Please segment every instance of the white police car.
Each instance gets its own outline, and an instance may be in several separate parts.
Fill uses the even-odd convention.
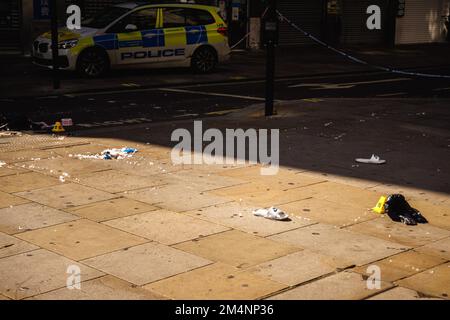
[[[97,77],[108,71],[110,67],[143,63],[159,67],[192,67],[196,72],[205,73],[212,71],[217,64],[227,60],[230,54],[230,49],[228,44],[227,27],[225,23],[218,13],[218,9],[210,6],[183,4],[154,4],[150,5],[137,2],[120,4],[110,7],[91,19],[82,22],[81,29],[71,31],[66,28],[59,30],[59,60],[58,64],[60,69],[75,70],[88,77]],[[42,66],[51,67],[52,63],[51,40],[51,33],[47,32],[36,39],[33,44],[33,63]]]

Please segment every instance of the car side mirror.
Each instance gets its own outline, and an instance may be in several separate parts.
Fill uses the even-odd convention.
[[[136,25],[132,24],[127,24],[125,28],[126,31],[129,32],[137,31],[138,29]]]

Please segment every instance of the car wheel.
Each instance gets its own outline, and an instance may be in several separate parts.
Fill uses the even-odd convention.
[[[208,73],[214,70],[217,64],[217,55],[214,49],[207,47],[201,47],[195,51],[192,57],[191,64],[193,70],[199,73]]]
[[[109,61],[108,55],[103,51],[99,49],[93,48],[89,48],[82,52],[78,60],[77,67],[79,73],[83,76],[90,78],[95,78],[99,77],[107,72],[110,66]]]

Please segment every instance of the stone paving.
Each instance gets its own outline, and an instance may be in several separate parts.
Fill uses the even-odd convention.
[[[38,139],[35,135],[32,145],[22,141],[18,150],[8,149],[0,154],[0,160],[7,162],[0,170],[0,299],[448,299],[450,292],[450,202],[428,195],[428,200],[413,196],[412,203],[424,211],[432,223],[413,227],[405,226],[370,211],[380,196],[387,191],[379,185],[375,190],[369,180],[357,183],[350,179],[331,179],[311,171],[281,168],[278,176],[260,176],[259,165],[229,166],[171,166],[169,148],[115,139],[98,138],[83,139],[74,137]],[[75,159],[73,155],[101,152],[104,147],[136,147],[140,150],[133,158],[120,160]],[[291,221],[279,222],[253,216],[252,209],[275,204],[291,215]],[[69,265],[77,265],[81,270],[81,289],[69,290],[66,286]],[[368,269],[373,264],[381,269],[381,287],[372,290],[367,287]],[[24,135],[14,139],[25,140],[30,136]],[[341,204],[344,197],[350,205]],[[62,174],[67,178],[62,181],[58,179]]]

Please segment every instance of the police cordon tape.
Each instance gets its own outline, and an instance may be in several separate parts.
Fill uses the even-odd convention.
[[[244,37],[232,46],[229,48],[232,50],[234,49],[240,44],[249,36],[251,32],[248,32]]]
[[[388,72],[405,75],[414,76],[433,78],[443,78],[450,79],[450,75],[443,75],[423,73],[404,71],[392,68],[376,65],[367,62],[352,56],[345,52],[336,48],[335,48],[321,40],[316,37],[310,33],[304,30],[298,26],[290,20],[277,10],[277,13],[281,20],[287,22],[290,26],[299,31],[312,40],[317,43],[345,57],[353,62],[368,66],[372,68]]]
[[[242,39],[241,39],[229,48],[232,50],[234,49],[246,39],[250,36],[251,32],[250,30],[246,35],[244,35]],[[266,7],[266,8],[262,14],[261,16],[261,20],[263,20],[268,10],[268,7]]]

